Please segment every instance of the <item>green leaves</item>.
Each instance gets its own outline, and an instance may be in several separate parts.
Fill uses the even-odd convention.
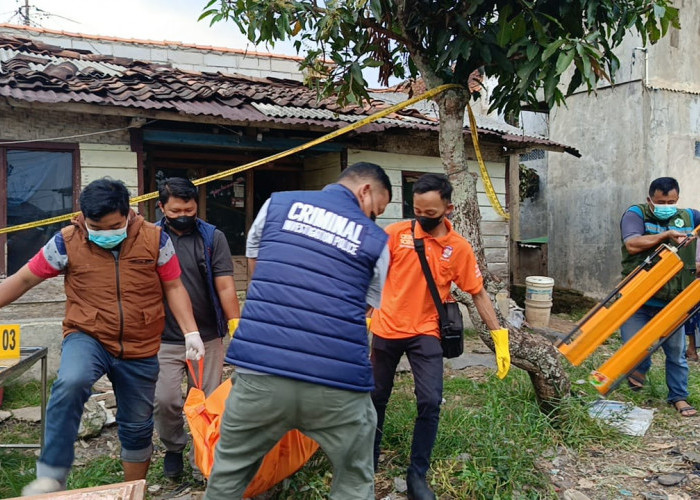
[[[270,43],[291,38],[297,51],[305,51],[303,65],[324,79],[316,82],[323,95],[337,94],[341,102],[358,102],[368,95],[362,71],[367,68],[379,68],[381,77],[387,82],[390,77],[423,76],[433,86],[442,83],[463,83],[471,72],[481,67],[497,81],[491,89],[491,108],[504,112],[517,112],[523,104],[540,107],[543,94],[547,106],[559,105],[583,84],[593,91],[601,78],[611,80],[620,64],[613,51],[629,33],[638,33],[644,44],[657,42],[672,27],[679,28],[678,11],[669,0],[416,0],[410,2],[391,0],[207,0],[199,19],[212,23],[231,21],[254,43]],[[334,62],[323,69],[319,64],[322,60]]]

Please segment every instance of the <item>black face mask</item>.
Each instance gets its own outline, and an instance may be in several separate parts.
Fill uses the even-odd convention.
[[[416,217],[416,219],[421,226],[424,231],[429,232],[436,228],[441,222],[444,214],[435,218],[423,217]]]
[[[186,232],[191,230],[195,227],[196,221],[196,216],[179,216],[181,217],[174,218],[166,217],[166,220],[169,226],[175,230],[181,232]]]

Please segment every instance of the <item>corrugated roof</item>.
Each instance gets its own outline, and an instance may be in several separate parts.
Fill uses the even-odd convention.
[[[333,130],[344,124],[353,123],[391,104],[406,99],[406,94],[385,92],[365,106],[352,105],[341,107],[332,97],[318,101],[316,92],[296,81],[206,72],[186,71],[168,65],[95,54],[84,50],[67,49],[27,38],[0,34],[0,95],[22,101],[45,103],[82,103],[136,110],[152,110],[196,117],[201,116],[215,117],[239,123],[321,127]],[[360,129],[358,134],[398,128],[438,131],[438,121],[421,113],[419,109],[409,109],[389,116]],[[479,132],[514,147],[540,147],[566,151],[578,155],[577,150],[546,140],[478,127]]]

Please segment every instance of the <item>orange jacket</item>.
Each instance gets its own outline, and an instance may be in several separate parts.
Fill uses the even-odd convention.
[[[158,353],[164,325],[163,291],[157,268],[161,229],[146,221],[141,216],[130,212],[127,236],[123,243],[117,260],[111,250],[103,249],[89,241],[83,215],[77,216],[70,225],[62,230],[68,258],[68,265],[65,271],[66,314],[63,323],[64,336],[79,331],[90,335],[99,341],[114,356],[127,359],[150,357]]]

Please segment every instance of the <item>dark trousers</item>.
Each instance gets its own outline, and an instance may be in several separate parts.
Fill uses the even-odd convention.
[[[374,445],[375,470],[377,468],[387,403],[390,397],[393,386],[395,372],[401,356],[406,353],[413,373],[414,389],[417,401],[417,417],[414,427],[409,470],[424,478],[430,466],[430,457],[437,433],[443,386],[443,361],[440,340],[435,336],[419,335],[408,339],[390,340],[373,335],[371,357],[375,382],[375,388],[371,395],[377,414],[377,428]]]

